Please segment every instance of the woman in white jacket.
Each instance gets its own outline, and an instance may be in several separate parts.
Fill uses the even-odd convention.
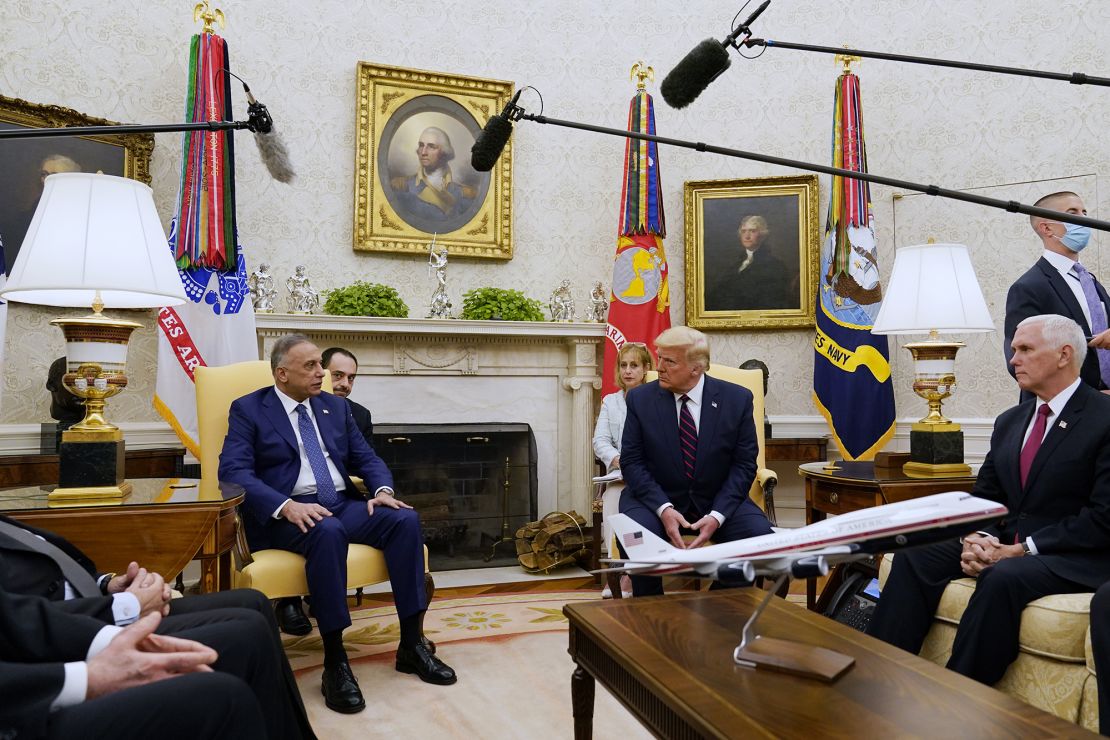
[[[625,395],[627,391],[643,383],[646,372],[653,369],[652,357],[645,344],[636,342],[625,342],[618,354],[615,381],[622,390],[606,395],[603,399],[593,438],[593,448],[595,455],[606,467],[608,472],[620,469],[620,447],[627,410]],[[619,501],[624,485],[621,481],[608,482],[603,498],[603,525],[602,538],[603,546],[607,551],[610,534],[606,519],[618,511]],[[630,592],[631,586],[627,576],[621,578],[621,591]],[[603,591],[603,596],[608,599],[611,595],[607,585]]]

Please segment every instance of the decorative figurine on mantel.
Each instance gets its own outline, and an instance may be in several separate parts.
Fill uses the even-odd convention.
[[[309,281],[305,273],[305,266],[298,264],[295,268],[295,275],[287,279],[286,286],[289,293],[288,300],[290,312],[296,314],[312,314],[319,306],[319,297],[318,292],[310,287]]]
[[[428,262],[429,268],[435,270],[437,285],[430,302],[428,318],[450,318],[450,310],[452,306],[446,290],[446,281],[448,261],[448,251],[446,247],[435,250],[435,235],[429,246],[429,253]]]
[[[588,320],[597,323],[606,323],[609,306],[608,296],[601,281],[596,281],[590,295]]]
[[[45,454],[58,454],[62,432],[85,417],[84,399],[70,392],[61,381],[67,370],[66,356],[62,356],[53,361],[49,369],[45,388],[51,394],[50,415],[56,422],[41,424],[40,453]]]
[[[273,279],[269,272],[269,263],[260,263],[259,267],[248,277],[248,286],[251,296],[253,308],[258,313],[273,313],[276,294]]]
[[[569,280],[563,280],[558,288],[555,289],[551,295],[549,306],[552,321],[561,322],[569,322],[574,320],[575,313],[574,300],[571,293]]]
[[[765,363],[758,359],[753,358],[745,361],[738,367],[745,370],[752,369],[757,369],[761,371],[763,379],[763,386],[764,398],[766,399],[769,388],[769,368]],[[765,439],[769,440],[772,439],[772,431],[771,424],[765,413],[764,417]],[[764,407],[766,410],[766,401]]]

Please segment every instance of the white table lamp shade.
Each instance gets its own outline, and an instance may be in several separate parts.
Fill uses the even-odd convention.
[[[24,241],[0,298],[17,302],[70,307],[90,307],[98,290],[106,308],[150,308],[182,304],[187,300],[148,186],[131,179],[107,175],[83,173],[62,173],[49,176]]]
[[[940,243],[903,247],[897,250],[891,277],[884,292],[882,305],[872,329],[873,334],[922,334],[935,330],[942,333],[974,333],[991,331],[995,328],[973,269],[966,245]]]

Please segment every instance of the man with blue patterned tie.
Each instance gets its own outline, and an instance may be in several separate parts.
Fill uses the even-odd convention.
[[[345,713],[360,712],[366,705],[349,665],[342,643],[342,632],[351,622],[346,600],[346,562],[348,542],[366,544],[383,550],[400,620],[400,643],[395,664],[398,671],[417,674],[424,681],[437,684],[455,683],[455,672],[432,654],[434,649],[423,637],[420,624],[425,609],[423,540],[418,516],[410,506],[395,498],[391,473],[363,438],[344,399],[322,391],[323,368],[320,350],[304,335],[291,334],[276,341],[270,359],[276,383],[236,400],[231,406],[228,432],[220,459],[219,478],[244,487],[244,525],[251,548],[280,548],[300,553],[306,557],[306,575],[324,648],[323,691],[328,708]],[[361,476],[371,494],[366,498],[352,485],[351,476]]]
[[[710,355],[707,337],[701,332],[681,325],[662,332],[656,340],[658,380],[631,389],[626,396],[627,414],[622,440],[621,468],[626,486],[620,502],[620,510],[650,531],[681,548],[696,547],[707,541],[724,542],[771,533],[771,527],[762,510],[748,496],[756,471],[758,448],[751,391],[741,386],[707,376]],[[661,577],[633,576],[631,580],[635,597],[663,593]],[[696,535],[689,545],[682,540],[684,532]]]
[[[1107,319],[1110,297],[1104,288],[1079,261],[1079,254],[1088,244],[1091,232],[1088,227],[1032,216],[1029,223],[1043,244],[1044,250],[1040,259],[1010,287],[1007,297],[1004,327],[1004,350],[1009,371],[1013,374],[1011,345],[1018,325],[1025,319],[1035,315],[1056,314],[1070,318],[1081,327],[1093,351],[1088,352],[1080,376],[1085,383],[1099,390],[1110,389],[1110,336]],[[1036,202],[1036,206],[1079,215],[1088,214],[1083,201],[1076,193],[1065,191],[1044,196]],[[1027,401],[1033,396],[1023,390],[1020,401]]]

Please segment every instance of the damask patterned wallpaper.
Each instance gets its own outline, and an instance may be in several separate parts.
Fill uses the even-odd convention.
[[[303,262],[315,287],[324,289],[363,279],[395,285],[417,316],[422,315],[435,284],[421,257],[360,253],[352,251],[356,64],[359,60],[509,80],[539,88],[547,115],[615,127],[626,123],[631,65],[642,58],[662,76],[702,38],[726,36],[735,7],[712,0],[595,3],[584,0],[491,0],[483,4],[332,0],[311,3],[273,0],[222,4],[233,67],[271,110],[296,166],[298,178],[291,186],[271,181],[246,135],[237,142],[240,239],[253,265],[266,260],[281,281]],[[1107,93],[1099,88],[868,60],[855,68],[861,76],[869,163],[873,173],[1030,202],[1043,193],[1071,186],[1084,195],[1092,215],[1110,215],[1110,188],[1100,181],[1110,162],[1106,138]],[[193,1],[6,0],[0,7],[0,93],[124,122],[169,122],[181,117]],[[1110,3],[1075,0],[1029,0],[1019,3],[882,0],[795,3],[777,0],[758,22],[757,36],[1106,76],[1105,50],[1110,42]],[[457,306],[463,291],[485,285],[516,287],[544,301],[563,278],[571,279],[581,305],[593,280],[608,281],[614,248],[623,140],[523,122],[515,130],[514,260],[507,263],[452,260],[448,287]],[[754,61],[739,59],[688,108],[675,112],[656,95],[658,133],[818,163],[828,163],[833,83],[839,71],[829,56],[773,48]],[[889,187],[872,189],[883,273],[888,274],[895,247],[933,238],[968,243],[999,330],[1006,288],[1040,253],[1024,217],[922,195],[896,200]],[[63,350],[61,335],[48,323],[57,311],[13,305],[10,310],[0,422],[25,423],[46,419],[45,369]],[[769,414],[811,416],[811,331],[714,332],[714,358],[732,364],[757,356],[771,367]],[[660,156],[668,219],[673,321],[683,322],[682,184],[684,180],[794,174],[784,168],[663,147]],[[945,408],[955,417],[992,417],[1016,399],[1016,388],[1003,367],[1000,332],[972,337],[958,362],[962,388]],[[152,313],[132,344],[129,360],[132,387],[111,402],[113,419],[149,422],[156,352]],[[180,166],[179,136],[158,134],[152,169],[156,203],[168,223]],[[909,354],[896,346],[892,350],[900,418],[916,415],[924,405],[908,391]],[[1108,236],[1099,234],[1083,257],[1093,272],[1102,272]],[[822,176],[823,215],[829,180]]]

